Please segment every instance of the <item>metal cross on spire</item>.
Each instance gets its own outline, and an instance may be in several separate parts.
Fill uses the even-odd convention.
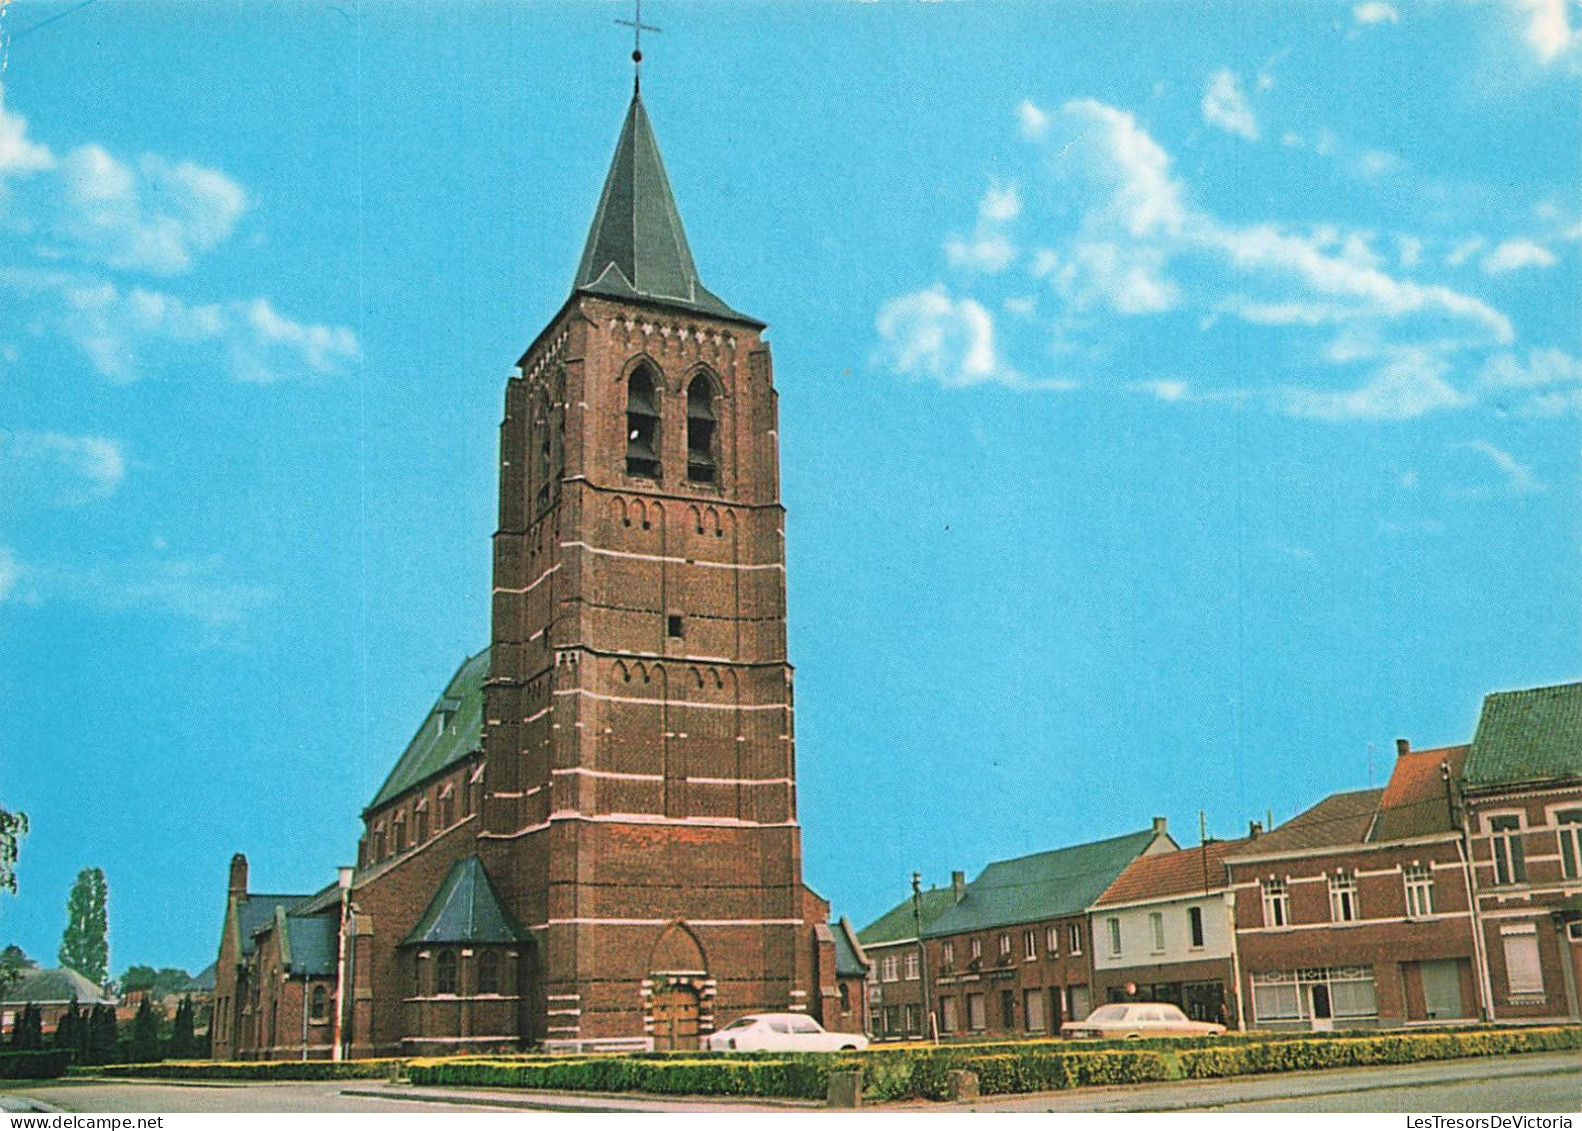
[[[634,18],[630,20],[618,19],[614,21],[617,25],[632,27],[634,34],[634,47],[631,57],[634,63],[634,90],[640,91],[640,66],[643,58],[641,50],[641,34],[644,30],[659,34],[663,29],[643,23],[641,17],[641,0],[634,0]]]

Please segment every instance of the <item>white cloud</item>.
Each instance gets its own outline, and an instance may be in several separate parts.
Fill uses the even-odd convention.
[[[0,545],[0,603],[6,602],[15,591],[22,574],[22,567],[12,551],[6,547]]]
[[[126,461],[119,442],[105,437],[72,435],[56,432],[0,432],[0,492],[15,503],[34,502],[57,506],[74,506],[110,497],[117,491],[126,474]]]
[[[1582,29],[1573,26],[1568,0],[1513,0],[1512,9],[1520,25],[1523,38],[1539,63],[1546,65],[1568,60],[1574,65],[1582,61]]]
[[[1185,381],[1170,379],[1160,379],[1136,383],[1132,386],[1135,390],[1146,393],[1161,401],[1168,403],[1176,403],[1191,399],[1190,385]]]
[[[159,348],[170,345],[214,347],[233,380],[263,384],[305,374],[328,376],[342,372],[361,355],[356,336],[349,328],[300,323],[282,316],[263,298],[191,305],[175,296],[138,287],[125,291],[108,282],[69,283],[63,287],[64,313],[61,320],[64,330],[102,376],[121,382],[134,382],[162,364],[168,355]]]
[[[27,124],[25,118],[6,109],[4,98],[4,86],[0,83],[0,177],[11,175],[24,175],[54,168],[55,159],[48,147],[31,141],[27,138]]]
[[[1582,360],[1555,348],[1530,350],[1525,363],[1513,353],[1506,352],[1495,355],[1486,362],[1480,375],[1480,383],[1490,389],[1525,389],[1568,384],[1582,384]]]
[[[1444,380],[1451,366],[1444,359],[1422,349],[1402,349],[1378,367],[1363,385],[1344,391],[1287,389],[1278,398],[1290,415],[1334,422],[1406,420],[1437,411],[1464,407],[1472,401]]]
[[[1210,76],[1201,103],[1202,116],[1206,122],[1228,132],[1252,141],[1259,140],[1259,130],[1255,116],[1242,91],[1237,74],[1227,69],[1221,69]]]
[[[1530,467],[1522,463],[1509,453],[1483,438],[1474,440],[1448,444],[1449,450],[1461,450],[1473,452],[1486,458],[1505,476],[1504,489],[1507,494],[1520,495],[1537,493],[1547,490],[1547,485],[1537,478]],[[1450,493],[1459,497],[1485,497],[1493,493],[1487,488],[1453,488]]]
[[[979,233],[968,239],[956,237],[947,240],[944,246],[948,262],[953,266],[990,273],[995,273],[1005,270],[1014,260],[1017,253],[1015,247],[1001,232]]]
[[[229,237],[248,202],[243,189],[223,173],[187,162],[173,163],[155,155],[145,155],[134,170],[96,144],[75,149],[59,163],[63,190],[52,232],[75,256],[120,270],[140,270],[172,275],[189,269],[198,256],[212,250]]]
[[[1166,256],[1156,249],[1106,241],[1081,241],[1073,247],[1069,259],[1056,276],[1057,286],[1078,308],[1085,309],[1099,305],[1123,314],[1153,314],[1172,310],[1179,302],[1179,287],[1164,275]]]
[[[997,183],[991,185],[980,202],[979,209],[980,219],[987,222],[1002,223],[1012,221],[1021,213],[1022,203],[1018,187],[1013,183],[1002,187]]]
[[[1018,115],[1023,136],[1029,139],[1035,139],[1043,136],[1049,125],[1049,115],[1029,100],[1024,100],[1018,108]]]
[[[1061,113],[1073,131],[1058,155],[1064,168],[1073,171],[1101,193],[1101,199],[1091,211],[1091,222],[1117,225],[1133,238],[1178,235],[1187,216],[1179,185],[1171,174],[1169,156],[1137,122],[1133,115],[1088,98],[1066,102]]]
[[[1446,255],[1445,260],[1446,265],[1452,267],[1460,267],[1487,245],[1487,240],[1481,236],[1471,236],[1457,243]]]
[[[1016,384],[1016,375],[1003,367],[995,352],[993,318],[983,306],[971,298],[953,299],[941,284],[926,290],[890,300],[880,310],[875,324],[881,340],[881,355],[896,373],[932,378],[947,387],[964,387],[995,381]]]
[[[1557,263],[1557,257],[1545,247],[1529,239],[1518,238],[1503,241],[1481,260],[1481,269],[1487,274],[1501,274],[1527,268],[1549,267]]]
[[[1375,0],[1357,4],[1353,8],[1353,19],[1359,25],[1396,24],[1399,20],[1399,13],[1393,5]]]

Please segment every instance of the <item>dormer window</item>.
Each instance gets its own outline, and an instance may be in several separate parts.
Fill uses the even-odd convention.
[[[717,481],[717,462],[715,450],[717,420],[713,405],[714,397],[713,387],[707,376],[700,374],[689,384],[687,398],[687,426],[688,456],[687,477],[690,482],[712,484]]]
[[[628,378],[626,422],[627,431],[626,470],[628,475],[657,479],[661,478],[660,439],[660,411],[653,377],[647,366],[639,366]]]

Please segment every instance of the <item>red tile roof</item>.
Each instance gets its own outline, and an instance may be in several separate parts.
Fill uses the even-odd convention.
[[[1454,827],[1441,766],[1447,763],[1452,781],[1459,777],[1471,746],[1460,745],[1422,750],[1410,750],[1398,757],[1381,799],[1379,817],[1369,838],[1373,842],[1399,839],[1450,830]]]
[[[1204,845],[1171,852],[1141,856],[1134,861],[1113,881],[1096,902],[1095,906],[1113,905],[1151,899],[1205,892],[1223,887],[1225,883],[1224,859],[1228,854],[1245,848],[1253,841],[1243,840],[1211,841]]]
[[[1242,849],[1232,855],[1236,857],[1252,857],[1275,853],[1298,852],[1309,849],[1364,843],[1373,824],[1382,789],[1370,789],[1333,794],[1271,831],[1253,840],[1240,842]]]

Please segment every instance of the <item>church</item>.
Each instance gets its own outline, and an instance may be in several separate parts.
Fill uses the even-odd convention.
[[[319,893],[271,894],[251,891],[246,857],[233,857],[216,975],[212,1054],[219,1059],[386,1056],[541,1047],[552,1050],[686,1048],[739,1015],[764,1011],[803,1011],[834,1028],[861,1028],[863,968],[854,935],[802,881],[777,434],[777,399],[765,324],[730,307],[700,282],[639,89],[635,90],[568,299],[524,353],[505,387],[489,647],[464,661],[366,809],[356,862]]]

